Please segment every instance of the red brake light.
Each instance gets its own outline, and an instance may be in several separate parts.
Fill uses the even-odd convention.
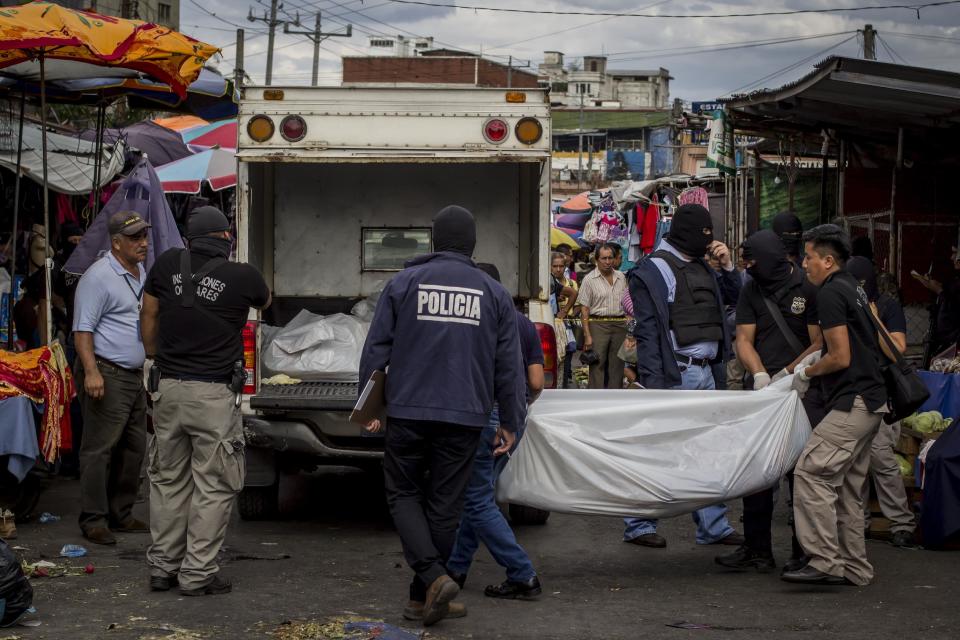
[[[506,122],[497,118],[488,119],[484,124],[483,133],[486,140],[491,143],[495,144],[499,144],[505,141],[509,133],[509,128]]]
[[[247,382],[243,389],[243,394],[255,394],[257,390],[256,370],[257,368],[257,322],[248,322],[245,326],[242,333],[244,352],[244,367],[247,373]]]
[[[558,375],[558,351],[556,335],[553,326],[543,323],[535,323],[544,356],[544,388],[556,388]]]
[[[286,141],[295,142],[302,140],[305,136],[307,131],[307,127],[303,118],[298,115],[288,115],[281,121],[280,130],[282,136]]]

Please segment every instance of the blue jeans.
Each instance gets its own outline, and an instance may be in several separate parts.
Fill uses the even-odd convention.
[[[696,540],[698,544],[713,544],[735,532],[726,517],[727,507],[722,504],[705,507],[690,514],[697,527]],[[716,389],[711,369],[707,367],[687,366],[681,365],[682,383],[673,389],[692,390],[712,390]],[[658,521],[635,518],[625,518],[624,540],[630,540],[643,535],[656,533]]]
[[[499,425],[498,413],[495,408],[488,425],[483,431],[478,446],[469,483],[466,492],[464,508],[454,548],[446,565],[449,572],[467,574],[480,542],[486,546],[496,562],[505,568],[508,581],[527,582],[536,575],[529,557],[517,541],[511,528],[504,517],[495,500],[495,482],[507,459],[506,454],[495,458],[493,454],[496,430]]]

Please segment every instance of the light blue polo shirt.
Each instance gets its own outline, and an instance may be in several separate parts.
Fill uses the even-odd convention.
[[[95,355],[127,369],[140,369],[145,361],[145,353],[140,334],[139,313],[145,275],[142,264],[138,264],[139,278],[135,278],[125,269],[111,252],[98,260],[86,270],[79,282],[75,297],[73,330],[93,333]]]

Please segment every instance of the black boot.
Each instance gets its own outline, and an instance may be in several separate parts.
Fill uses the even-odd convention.
[[[770,553],[763,553],[755,551],[745,545],[741,545],[737,550],[730,554],[715,557],[715,561],[718,565],[732,569],[743,570],[753,569],[759,572],[769,572],[776,568],[776,564],[774,559]]]
[[[510,599],[533,599],[542,594],[541,584],[537,576],[535,576],[529,580],[522,582],[517,582],[508,580],[498,585],[490,585],[485,588],[484,593],[487,597]]]

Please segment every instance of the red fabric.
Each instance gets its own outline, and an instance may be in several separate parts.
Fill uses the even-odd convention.
[[[58,225],[62,225],[66,222],[80,223],[71,197],[64,194],[57,194],[56,204],[57,208],[57,217]]]
[[[659,208],[656,194],[653,194],[651,205],[645,205],[642,203],[638,203],[637,208],[637,226],[640,237],[640,248],[643,254],[649,254],[653,252],[657,233],[657,225],[659,221]]]

